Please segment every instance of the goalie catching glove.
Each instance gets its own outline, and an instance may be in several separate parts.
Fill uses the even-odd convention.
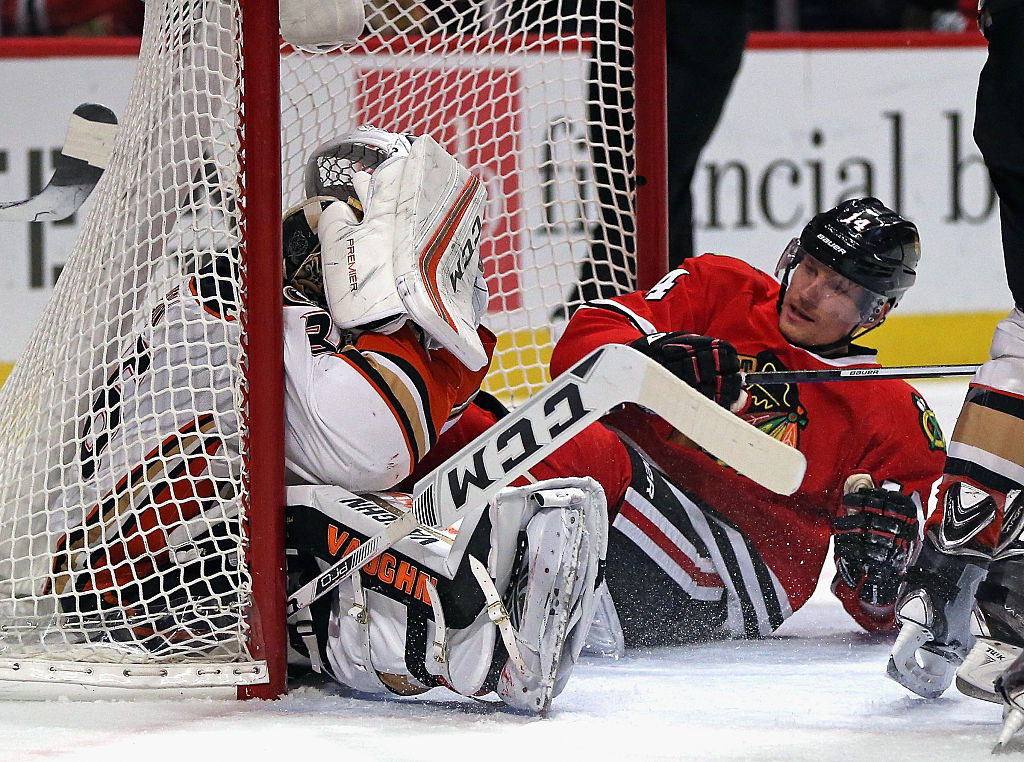
[[[676,376],[701,393],[724,407],[734,410],[742,408],[746,401],[746,394],[742,391],[739,364],[736,349],[726,340],[682,332],[649,334],[633,341],[629,345],[659,363]]]
[[[916,546],[919,535],[918,507],[913,500],[895,489],[864,487],[845,496],[843,502],[845,514],[834,519],[832,527],[838,576],[851,588],[858,591],[859,600],[871,606],[884,607],[893,605],[912,550]]]
[[[428,348],[444,347],[470,370],[480,370],[489,360],[476,330],[487,306],[487,288],[482,275],[480,249],[485,192],[481,182],[428,136],[416,138],[364,127],[354,134],[319,149],[307,169],[307,193],[313,195],[355,193],[364,212],[361,218],[353,212],[352,203],[330,204],[319,216],[317,232],[320,241],[325,300],[335,322],[343,329],[393,332],[410,320],[423,331]]]

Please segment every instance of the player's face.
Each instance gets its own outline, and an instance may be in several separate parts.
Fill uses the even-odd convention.
[[[831,344],[842,340],[858,327],[865,324],[862,319],[862,306],[866,292],[861,287],[810,256],[803,256],[792,272],[780,311],[779,328],[785,338],[792,344],[811,347]]]

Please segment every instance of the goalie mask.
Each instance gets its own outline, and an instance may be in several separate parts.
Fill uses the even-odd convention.
[[[361,128],[355,134],[319,149],[306,168],[306,191],[311,194],[337,196],[353,188],[365,211],[362,219],[354,221],[343,204],[330,204],[321,214],[317,230],[320,241],[325,297],[331,315],[340,328],[390,333],[410,321],[422,330],[427,348],[442,347],[473,371],[485,367],[489,358],[476,331],[488,299],[480,264],[480,240],[486,195],[481,182],[430,138],[399,135],[372,128]]]
[[[313,303],[326,309],[320,253],[321,245],[317,232],[321,213],[331,204],[339,202],[336,197],[318,196],[306,200],[286,211],[282,223],[283,245],[283,276],[284,286],[293,288]],[[349,208],[352,220],[357,223],[362,217],[362,208],[354,189],[350,184],[343,201]]]

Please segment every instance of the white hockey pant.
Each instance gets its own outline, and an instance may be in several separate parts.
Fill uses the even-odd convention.
[[[972,382],[1017,395],[1024,395],[1024,313],[1018,308],[1014,308],[1009,315],[998,323],[994,333],[990,349],[990,359],[982,365]]]

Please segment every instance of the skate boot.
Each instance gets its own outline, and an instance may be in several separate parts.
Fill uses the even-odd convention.
[[[530,500],[537,506],[521,535],[523,543],[510,583],[511,597],[507,608],[498,601],[488,603],[491,617],[499,629],[509,657],[498,676],[495,692],[508,706],[533,713],[546,714],[553,698],[562,691],[580,654],[595,608],[598,571],[605,554],[607,538],[607,517],[603,493],[595,484],[595,490],[583,490],[573,486],[562,488],[507,490],[496,498],[500,514],[503,501]],[[478,577],[486,571],[477,563],[473,568]],[[564,480],[577,485],[584,480]]]
[[[1024,560],[1024,556],[1014,555],[992,561],[987,578],[978,587],[972,630],[978,640],[956,673],[956,685],[960,693],[979,699],[1000,704],[1003,699],[995,689],[995,681],[1024,650]]]
[[[598,590],[594,618],[589,630],[582,653],[587,656],[597,656],[618,659],[624,656],[625,651],[623,631],[607,583],[603,581]]]

